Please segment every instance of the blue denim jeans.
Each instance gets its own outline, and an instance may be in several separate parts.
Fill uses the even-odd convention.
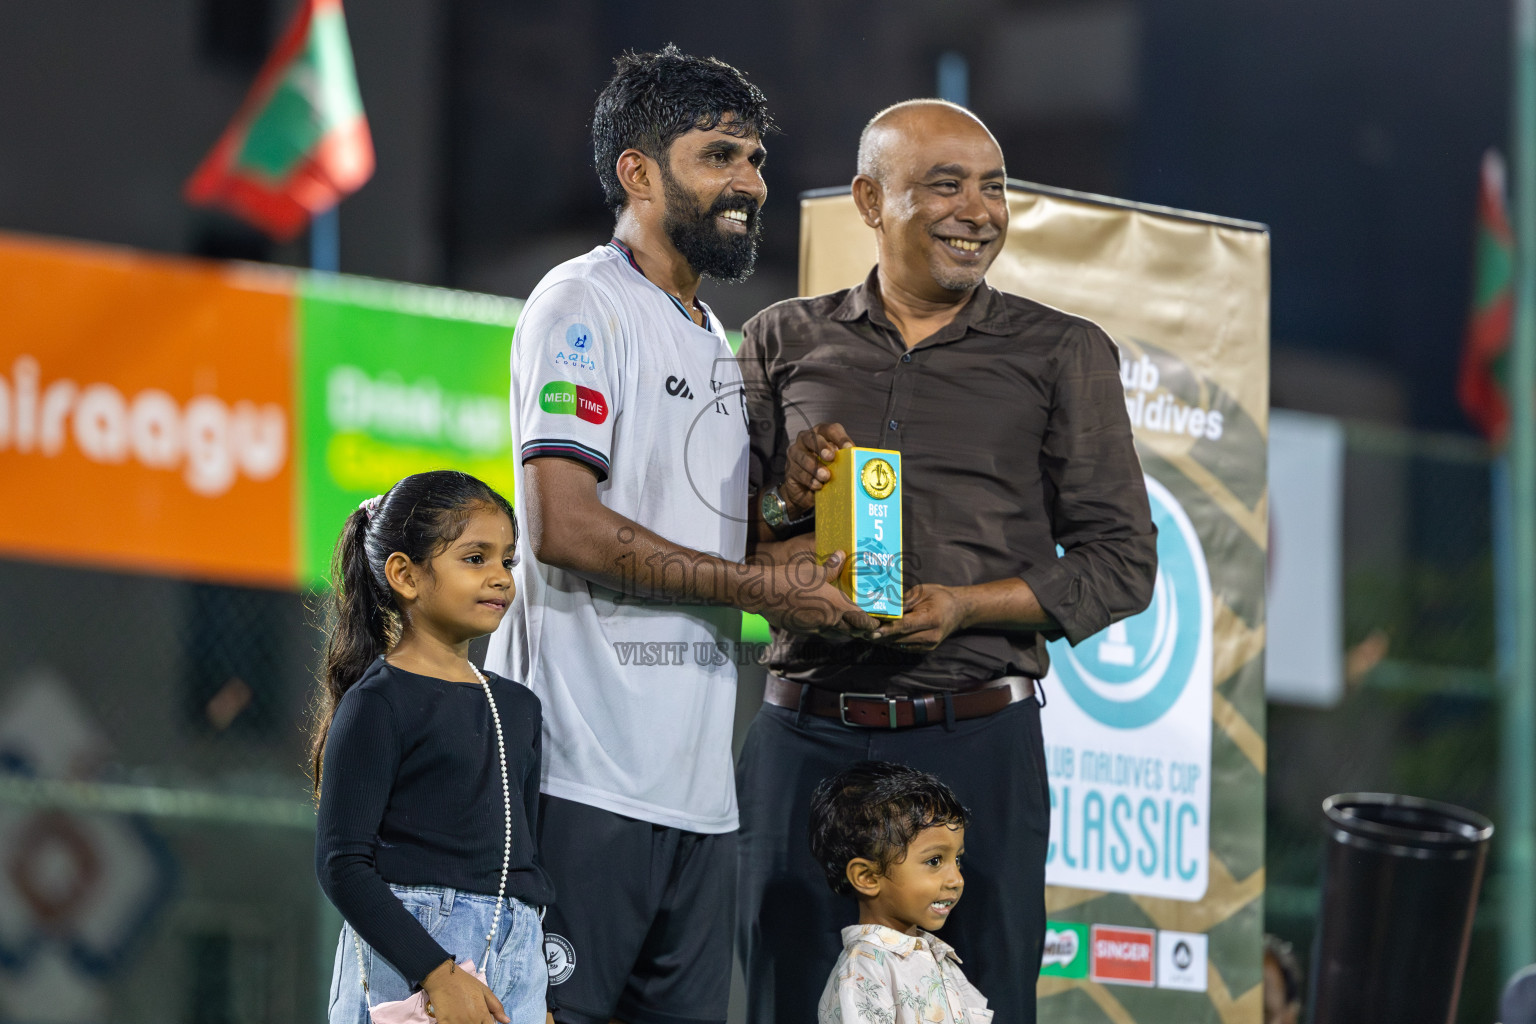
[[[457,963],[472,958],[478,970],[485,966],[487,984],[501,1001],[512,1024],[544,1024],[548,975],[543,949],[543,934],[539,910],[510,897],[505,899],[488,967],[485,963],[486,939],[496,906],[496,897],[441,887],[391,885],[392,891]],[[361,983],[353,929],[348,923],[342,929],[335,958],[328,1013],[329,1024],[369,1024],[369,1011]],[[362,958],[369,982],[369,998],[374,1004],[407,998],[412,992],[406,980],[365,942],[361,942]]]

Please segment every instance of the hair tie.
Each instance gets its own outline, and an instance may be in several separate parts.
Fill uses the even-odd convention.
[[[371,523],[376,513],[382,505],[384,498],[383,493],[370,498],[366,499],[359,504],[358,508],[364,512],[366,520]]]

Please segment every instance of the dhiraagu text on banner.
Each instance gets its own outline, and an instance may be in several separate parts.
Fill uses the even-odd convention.
[[[0,554],[10,557],[271,587],[291,584],[295,545],[292,527],[296,485],[293,458],[290,273],[265,268],[142,255],[108,247],[0,234],[0,479],[10,500],[0,521]]]
[[[324,582],[340,525],[360,501],[379,493],[407,474],[441,468],[459,469],[481,478],[513,501],[513,459],[508,408],[510,344],[521,303],[514,300],[314,274],[303,281],[298,298],[301,465],[304,498],[300,512],[301,580],[313,586]]]

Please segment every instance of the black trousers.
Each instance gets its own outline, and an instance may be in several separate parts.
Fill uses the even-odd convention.
[[[940,936],[956,948],[968,979],[986,996],[998,1022],[1035,1024],[1035,995],[1045,928],[1044,871],[1049,829],[1049,798],[1038,704],[1024,699],[987,718],[894,731],[864,729],[766,704],[752,723],[738,761],[737,778],[740,809],[737,948],[743,960],[750,1024],[815,1020],[818,1001],[841,948],[840,929],[858,921],[855,901],[834,895],[808,850],[810,796],[818,781],[849,763],[866,759],[901,762],[935,774],[954,790],[969,813],[963,862],[964,893]]]

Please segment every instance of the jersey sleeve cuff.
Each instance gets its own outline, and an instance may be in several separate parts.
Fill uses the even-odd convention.
[[[597,473],[599,482],[607,481],[610,471],[610,463],[606,456],[595,449],[572,440],[540,438],[527,441],[521,446],[520,459],[525,464],[532,459],[548,457],[566,458],[581,462],[593,468]]]

